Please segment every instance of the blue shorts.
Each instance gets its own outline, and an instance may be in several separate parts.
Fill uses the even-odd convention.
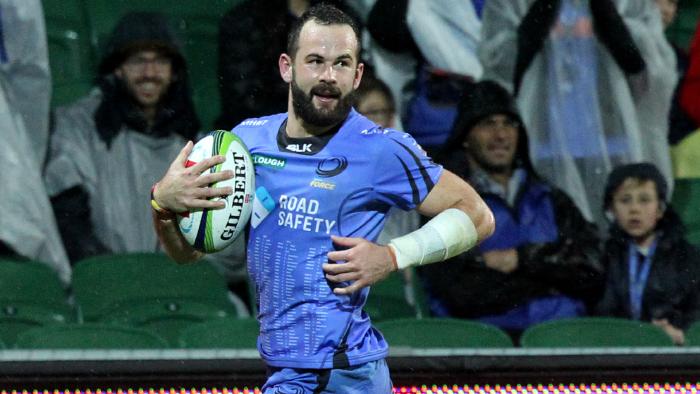
[[[376,394],[392,394],[393,387],[386,362],[382,359],[355,366],[342,369],[301,369],[268,367],[268,378],[262,389],[263,394],[304,394],[319,393]]]

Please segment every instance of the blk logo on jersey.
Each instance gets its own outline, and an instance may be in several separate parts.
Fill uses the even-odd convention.
[[[326,158],[319,163],[316,170],[316,174],[320,176],[325,178],[332,177],[336,176],[341,173],[346,169],[348,165],[347,158],[343,156],[338,157]]]
[[[312,143],[304,143],[300,144],[297,143],[293,144],[288,144],[286,147],[287,150],[298,153],[311,153],[312,151]]]

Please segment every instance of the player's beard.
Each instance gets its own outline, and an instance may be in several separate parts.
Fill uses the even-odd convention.
[[[342,96],[340,90],[336,87],[323,82],[316,85],[311,89],[309,94],[305,93],[293,79],[291,83],[292,99],[292,104],[296,115],[306,123],[313,126],[320,127],[329,127],[337,124],[343,121],[348,115],[352,107],[354,101],[355,91],[352,91],[344,96]],[[321,109],[316,108],[312,102],[314,94],[318,94],[334,96],[338,97],[338,102],[334,108],[329,110]]]

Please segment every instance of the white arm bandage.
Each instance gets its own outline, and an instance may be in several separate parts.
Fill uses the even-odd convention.
[[[470,217],[464,212],[455,208],[451,208],[442,212],[433,218],[418,230],[391,240],[388,245],[396,256],[396,263],[399,269],[442,261],[460,254],[468,250],[476,244],[478,239],[477,231]]]

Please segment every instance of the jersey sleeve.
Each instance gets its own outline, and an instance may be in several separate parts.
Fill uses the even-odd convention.
[[[409,134],[396,131],[391,131],[386,134],[382,146],[381,158],[375,166],[375,191],[387,202],[404,210],[413,209],[424,200],[437,182],[443,171],[442,166],[435,163]]]

